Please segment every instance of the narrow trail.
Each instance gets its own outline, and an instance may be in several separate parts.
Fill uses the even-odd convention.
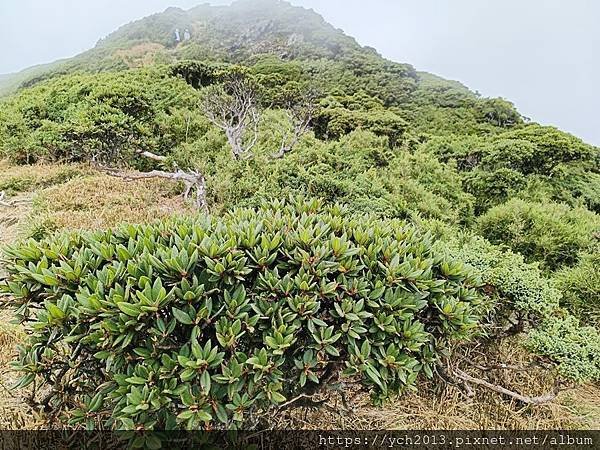
[[[9,244],[15,241],[19,233],[20,227],[32,210],[31,202],[32,198],[31,194],[30,194],[13,197],[11,200],[17,200],[17,203],[13,206],[6,206],[0,205],[0,247],[4,245]]]
[[[28,407],[20,393],[11,392],[11,388],[18,378],[17,374],[11,370],[10,363],[14,356],[16,344],[23,338],[23,333],[19,327],[10,323],[11,319],[10,314],[6,311],[0,311],[0,429],[38,429],[41,424],[40,416]],[[6,206],[0,205],[0,249],[16,241],[24,223],[32,210],[32,194],[28,194],[15,197],[10,200],[17,200],[17,204],[13,206]],[[0,259],[0,280],[5,273]]]

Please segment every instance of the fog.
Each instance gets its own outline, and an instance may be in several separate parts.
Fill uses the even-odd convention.
[[[600,103],[600,84],[596,80],[600,71],[600,28],[594,23],[600,16],[600,2],[593,0],[370,0],[291,0],[294,4],[311,8],[320,13],[331,23],[356,38],[362,44],[374,47],[389,59],[413,64],[417,68],[459,81],[487,96],[502,96],[514,102],[523,114],[541,123],[554,125],[579,136],[590,143],[600,146],[600,119],[595,107]],[[71,56],[94,46],[97,40],[129,21],[163,10],[170,5],[188,8],[207,1],[199,0],[1,0],[0,7],[0,73],[14,72],[29,66]],[[227,4],[231,1],[213,1],[212,4]]]

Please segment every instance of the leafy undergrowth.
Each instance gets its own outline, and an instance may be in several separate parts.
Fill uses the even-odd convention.
[[[86,165],[66,164],[51,164],[27,166],[16,166],[0,159],[0,191],[4,190],[10,201],[18,200],[14,207],[0,207],[0,247],[36,233],[43,235],[56,228],[78,228],[89,229],[112,226],[121,221],[143,222],[170,215],[174,213],[187,211],[187,207],[179,198],[176,185],[172,183],[154,183],[146,181],[127,182],[104,175],[95,174]],[[19,377],[8,363],[17,356],[16,347],[26,337],[20,325],[11,324],[12,314],[1,313],[0,318],[0,405],[0,429],[39,429],[48,426],[47,418],[40,412],[29,407],[24,399],[31,394],[26,390],[15,391],[9,388],[15,385]],[[0,260],[0,278],[4,270]]]

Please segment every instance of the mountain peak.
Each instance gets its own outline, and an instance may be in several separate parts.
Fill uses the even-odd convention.
[[[209,4],[202,4],[186,11],[178,8],[170,8],[162,12],[125,25],[99,42],[98,48],[130,48],[141,43],[151,43],[161,45],[168,49],[174,49],[173,53],[183,54],[194,59],[199,55],[216,55],[221,59],[237,61],[257,53],[268,53],[282,55],[288,57],[332,57],[341,51],[361,49],[356,41],[328,23],[317,13],[282,0],[239,0],[228,6],[213,6]],[[176,30],[190,30],[187,38],[176,35]]]
[[[354,39],[325,21],[323,17],[311,9],[295,6],[285,0],[238,0],[228,6],[201,4],[188,10],[174,7],[124,25],[98,42],[94,48],[75,57],[52,65],[49,71],[26,71],[8,80],[0,80],[0,92],[11,93],[19,86],[30,86],[50,77],[75,71],[100,72],[126,69],[161,63],[171,63],[183,60],[218,61],[244,64],[261,55],[271,55],[285,60],[321,61],[360,58],[364,60],[375,57],[383,60],[374,49],[362,47]],[[405,65],[409,72],[413,69]]]

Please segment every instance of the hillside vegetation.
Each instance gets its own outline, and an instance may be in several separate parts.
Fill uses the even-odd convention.
[[[471,395],[479,380],[511,388],[500,397],[505,422],[495,422],[488,404],[466,414],[490,419],[483,427],[537,427],[533,413],[549,416],[546,426],[595,426],[577,419],[561,420],[541,403],[565,401],[562,388],[593,389],[600,378],[600,280],[597,261],[600,247],[600,150],[563,131],[528,121],[506,99],[481,97],[462,85],[383,58],[374,49],[364,48],[313,12],[274,0],[239,0],[229,7],[200,6],[187,11],[174,8],[122,27],[80,56],[0,80],[0,92],[11,92],[0,101],[0,208],[9,211],[19,205],[18,235],[5,250],[0,276],[4,307],[18,319],[24,338],[16,363],[19,393],[27,390],[35,409],[65,426],[142,429],[262,427],[300,398],[321,406],[334,393],[346,403],[358,390],[390,415],[413,390],[439,399],[439,384],[451,381],[457,402]],[[544,368],[538,378],[507,378],[501,368],[519,363]],[[175,41],[175,29],[190,31],[190,40]]]

